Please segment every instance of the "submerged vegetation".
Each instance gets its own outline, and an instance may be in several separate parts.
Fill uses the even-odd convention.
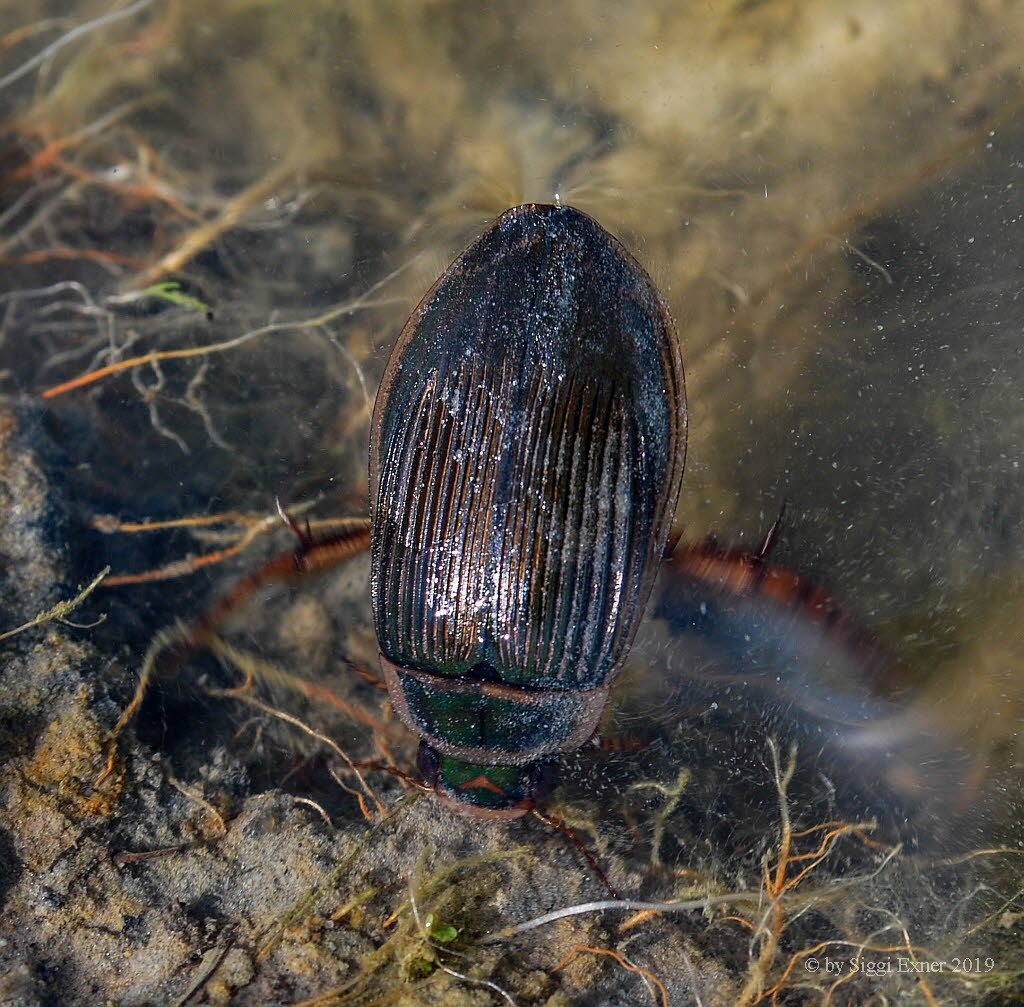
[[[1004,1004],[1024,993],[1022,569],[1019,259],[1024,14],[1004,1],[652,4],[473,5],[251,0],[50,3],[14,0],[0,11],[0,534],[0,1000],[14,1002],[421,1004]],[[378,379],[399,326],[442,267],[507,205],[557,197],[590,213],[639,252],[677,317],[692,413],[690,449],[678,518],[688,540],[757,541],[787,498],[790,516],[776,559],[829,588],[892,657],[870,688],[926,727],[935,744],[917,776],[865,778],[868,757],[843,758],[810,701],[840,714],[835,681],[742,692],[764,669],[740,667],[731,683],[652,618],[610,705],[605,746],[574,754],[546,813],[573,831],[625,898],[614,904],[576,847],[537,818],[493,826],[449,814],[414,786],[414,746],[380,691],[364,561],[255,593],[171,676],[154,659],[245,574],[292,545],[279,506],[316,536],[366,513],[368,422]]]

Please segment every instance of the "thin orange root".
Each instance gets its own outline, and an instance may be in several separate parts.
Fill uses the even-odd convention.
[[[622,967],[628,971],[642,975],[656,987],[660,996],[662,1007],[669,1007],[669,1002],[666,987],[653,973],[630,963],[614,950],[598,948],[577,944],[551,971],[556,972],[568,964],[577,953],[582,952],[604,955],[611,957]]]

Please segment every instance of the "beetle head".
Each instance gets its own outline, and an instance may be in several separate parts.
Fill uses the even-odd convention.
[[[479,818],[508,819],[520,817],[549,795],[557,782],[557,758],[538,759],[521,765],[484,765],[466,762],[439,752],[425,742],[421,742],[417,756],[417,765],[425,783],[432,787],[441,801],[453,809]]]

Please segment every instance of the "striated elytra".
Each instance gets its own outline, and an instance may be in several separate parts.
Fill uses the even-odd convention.
[[[372,535],[372,599],[382,667],[394,707],[405,724],[421,737],[418,767],[443,800],[461,809],[488,817],[516,817],[534,805],[554,783],[557,753],[578,747],[594,734],[613,679],[626,656],[650,593],[673,518],[684,467],[686,419],[683,373],[669,312],[648,275],[618,242],[589,217],[572,207],[530,204],[508,210],[439,277],[404,327],[386,367],[373,416],[370,455]]]

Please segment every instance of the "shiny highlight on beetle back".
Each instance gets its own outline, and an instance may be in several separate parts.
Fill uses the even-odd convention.
[[[538,687],[583,687],[601,682],[622,662],[647,596],[672,516],[682,470],[685,423],[681,371],[667,311],[643,270],[590,218],[569,207],[526,206],[509,211],[443,275],[404,328],[384,376],[374,417],[371,457],[374,526],[373,585],[378,637],[383,653],[398,665],[462,677],[485,663],[503,680]]]

